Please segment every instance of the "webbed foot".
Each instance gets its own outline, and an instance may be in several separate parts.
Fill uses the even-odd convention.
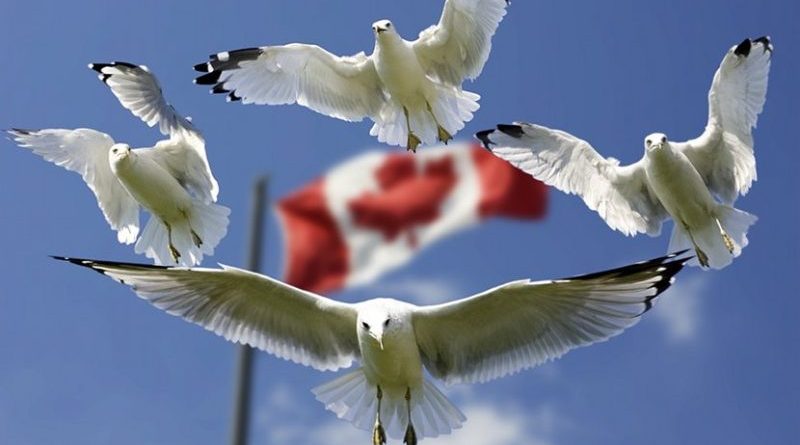
[[[408,135],[407,144],[406,149],[407,147],[407,151],[412,151],[410,152],[416,153],[417,147],[421,144],[421,140],[412,132],[409,132]]]
[[[442,127],[441,126],[437,126],[438,136],[438,140],[443,143],[446,144],[451,140],[453,139],[453,136]]]

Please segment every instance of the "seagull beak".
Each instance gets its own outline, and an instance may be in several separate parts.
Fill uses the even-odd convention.
[[[377,334],[370,331],[369,335],[373,337],[379,344],[381,350],[384,350],[384,346],[382,340],[382,334]]]

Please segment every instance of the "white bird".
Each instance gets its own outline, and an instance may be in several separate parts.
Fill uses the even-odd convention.
[[[209,62],[196,65],[195,70],[208,73],[195,78],[195,84],[214,85],[211,92],[228,94],[228,100],[249,103],[275,105],[296,103],[326,115],[348,121],[360,121],[366,117],[375,122],[369,134],[390,145],[404,145],[413,152],[421,142],[431,144],[438,140],[445,143],[471,119],[478,108],[479,95],[462,90],[463,79],[474,79],[479,76],[491,50],[491,39],[506,12],[507,0],[446,0],[439,23],[421,32],[415,41],[404,41],[390,20],[379,20],[371,25],[375,36],[374,52],[368,56],[363,52],[347,57],[336,56],[318,46],[298,43],[233,50],[211,55]]]
[[[419,306],[388,298],[377,298],[353,304],[335,301],[263,275],[223,265],[221,269],[195,268],[172,268],[73,258],[54,257],[92,269],[130,287],[142,298],[164,311],[199,325],[231,341],[246,344],[288,360],[320,370],[334,371],[360,361],[360,368],[312,390],[329,411],[363,429],[373,431],[373,444],[385,444],[387,434],[413,445],[421,437],[434,437],[460,427],[467,418],[424,376],[424,370],[449,384],[483,382],[531,368],[559,357],[572,349],[606,340],[637,323],[641,315],[653,307],[654,299],[670,286],[687,259],[679,257],[683,252],[611,270],[559,280],[516,280],[461,300],[430,306]]]
[[[588,207],[598,212],[611,228],[632,236],[642,232],[654,237],[660,234],[662,221],[670,216],[675,222],[667,252],[695,248],[697,260],[689,263],[719,269],[729,265],[747,244],[747,229],[757,220],[755,216],[731,207],[737,196],[746,194],[756,177],[752,132],[765,102],[772,47],[769,37],[745,40],[728,51],[714,77],[708,97],[709,115],[707,126],[700,137],[684,142],[669,141],[663,133],[655,133],[646,137],[644,158],[634,164],[621,166],[615,158],[602,158],[589,143],[565,132],[531,124],[499,125],[496,130],[487,130],[475,134],[493,153],[540,180],[565,192],[581,196]],[[713,195],[723,202],[718,204]]]
[[[210,255],[227,231],[229,209],[216,204],[219,187],[211,172],[206,156],[204,139],[189,120],[181,116],[165,101],[155,76],[145,67],[122,62],[107,64],[89,64],[90,68],[100,73],[98,77],[109,86],[122,105],[150,126],[158,125],[161,132],[170,138],[156,143],[154,147],[131,149],[127,144],[117,143],[107,134],[91,129],[53,129],[31,130],[15,129],[7,131],[19,145],[30,149],[47,160],[81,175],[98,200],[98,204],[111,228],[116,231],[119,243],[130,244],[136,241],[135,252],[144,254],[159,264],[195,265],[200,263],[204,254]],[[139,209],[141,205],[153,215],[139,237]]]

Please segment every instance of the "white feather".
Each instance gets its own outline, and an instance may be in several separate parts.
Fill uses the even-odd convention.
[[[139,233],[139,205],[120,183],[112,171],[109,164],[108,151],[114,143],[113,139],[107,134],[90,129],[79,129],[11,130],[8,132],[21,147],[29,148],[44,159],[73,172],[79,173],[95,196],[106,220],[113,230],[117,231],[118,242],[126,244],[134,243]]]

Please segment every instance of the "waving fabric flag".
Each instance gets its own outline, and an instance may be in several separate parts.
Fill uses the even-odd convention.
[[[326,175],[284,198],[277,205],[284,235],[285,251],[285,280],[295,286],[316,292],[325,292],[370,282],[386,272],[406,263],[418,252],[438,239],[474,225],[491,216],[536,220],[545,214],[547,203],[546,186],[483,149],[469,144],[452,144],[447,147],[429,148],[418,154],[369,152],[351,159],[331,169]]]

